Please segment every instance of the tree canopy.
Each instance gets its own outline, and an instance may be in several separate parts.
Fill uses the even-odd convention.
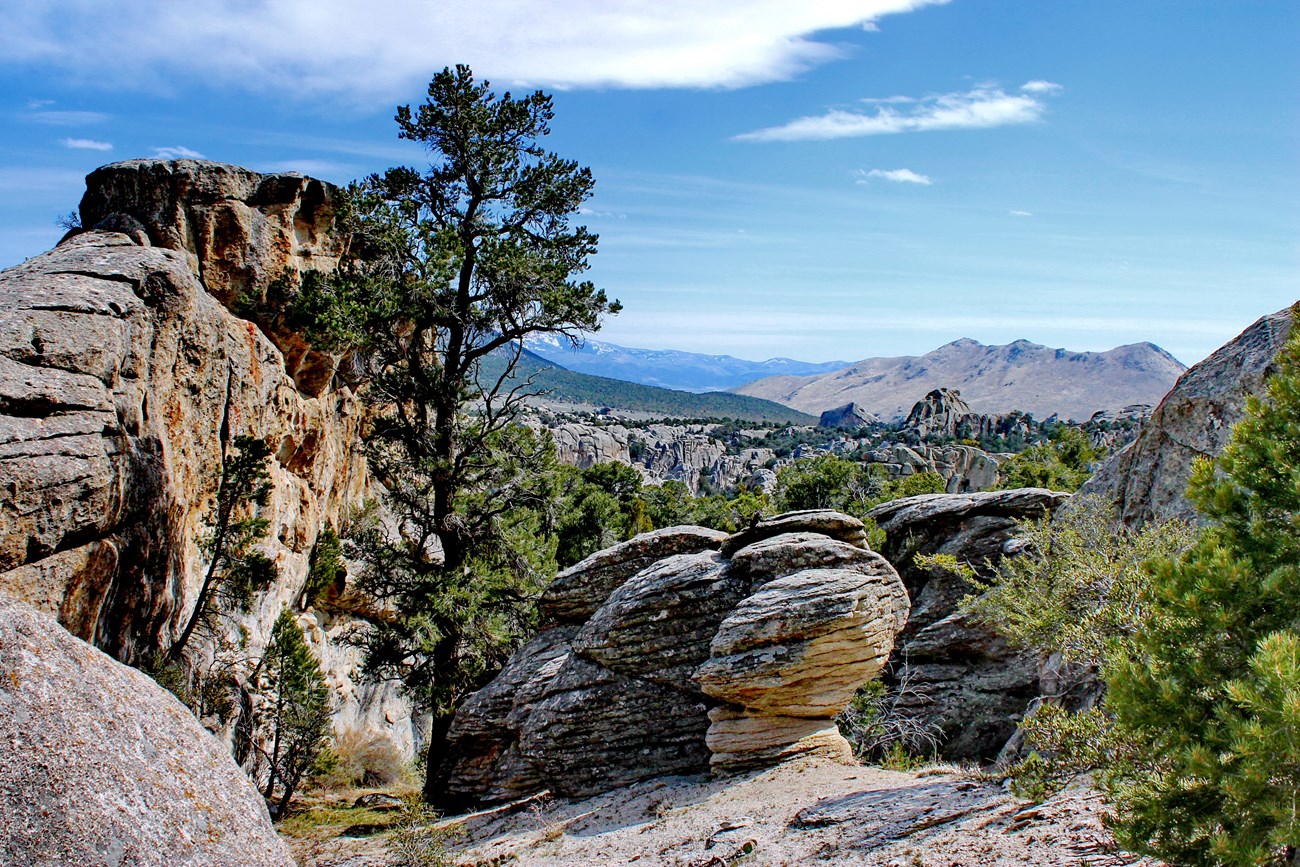
[[[436,74],[423,104],[397,108],[398,136],[425,145],[431,162],[426,170],[398,166],[354,184],[347,190],[337,219],[349,242],[338,273],[305,279],[293,304],[316,341],[348,352],[371,416],[364,442],[369,465],[383,489],[378,509],[355,526],[349,549],[362,563],[359,585],[392,605],[396,616],[372,628],[363,638],[371,670],[402,679],[434,718],[426,795],[437,800],[444,731],[457,702],[495,668],[530,626],[532,598],[554,571],[554,540],[549,532],[555,495],[554,450],[548,438],[516,425],[518,411],[535,391],[529,378],[513,376],[526,336],[550,333],[576,340],[620,308],[589,281],[579,280],[597,246],[597,236],[571,221],[592,191],[591,171],[540,146],[554,114],[549,95],[498,96],[463,65]]]

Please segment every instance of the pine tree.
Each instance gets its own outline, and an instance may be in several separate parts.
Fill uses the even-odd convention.
[[[1151,608],[1131,659],[1116,661],[1108,679],[1109,703],[1121,732],[1137,746],[1138,766],[1118,769],[1107,783],[1118,809],[1117,836],[1129,848],[1185,865],[1254,865],[1295,858],[1300,834],[1300,327],[1277,357],[1265,399],[1250,397],[1246,413],[1217,462],[1200,461],[1193,472],[1188,495],[1210,525],[1182,558],[1156,563],[1146,604]]]
[[[423,105],[398,107],[399,137],[425,145],[431,160],[427,172],[400,166],[350,187],[337,218],[350,244],[338,274],[307,278],[291,304],[315,341],[348,351],[371,413],[365,446],[369,466],[382,487],[382,506],[392,520],[376,520],[352,534],[350,552],[360,563],[357,585],[388,603],[396,615],[364,634],[367,665],[374,674],[401,679],[433,719],[425,796],[442,804],[445,734],[458,701],[481,684],[532,626],[531,602],[554,569],[554,542],[546,533],[555,492],[553,444],[517,423],[519,410],[539,390],[513,374],[527,336],[554,333],[574,340],[620,308],[590,282],[577,279],[596,250],[597,236],[571,222],[594,186],[590,171],[540,147],[553,115],[550,97],[538,91],[518,98],[495,94],[463,65],[435,75]]]
[[[253,675],[252,682],[262,701],[256,712],[256,728],[266,741],[256,749],[267,767],[267,777],[263,789],[264,798],[274,803],[275,816],[282,816],[298,786],[314,765],[331,733],[329,692],[319,663],[309,648],[291,610],[285,607],[276,619],[268,646]]]
[[[254,513],[253,506],[265,506],[271,490],[268,466],[270,452],[265,442],[252,436],[243,435],[234,437],[233,446],[224,453],[211,529],[199,543],[209,563],[190,617],[179,638],[168,651],[171,661],[179,660],[194,631],[202,625],[211,625],[213,618],[223,607],[241,609],[248,605],[255,593],[268,587],[276,575],[274,563],[255,546],[266,536],[268,522]]]

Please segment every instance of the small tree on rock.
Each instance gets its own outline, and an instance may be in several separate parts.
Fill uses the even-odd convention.
[[[242,609],[247,606],[255,593],[268,587],[276,577],[275,564],[255,546],[266,536],[268,522],[256,514],[253,507],[266,505],[271,489],[268,467],[269,450],[265,442],[255,437],[243,435],[235,437],[232,447],[224,454],[211,529],[199,543],[208,560],[208,566],[190,617],[180,636],[170,649],[169,656],[173,662],[179,660],[195,630],[204,625],[210,626],[215,615],[224,608]]]

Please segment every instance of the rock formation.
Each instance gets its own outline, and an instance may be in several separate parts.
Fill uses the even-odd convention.
[[[173,696],[143,674],[117,662],[67,633],[51,618],[22,603],[0,596],[0,802],[0,862],[12,865],[215,865],[293,865],[287,849],[273,829],[262,798],[228,753]]]
[[[241,620],[255,654],[282,606],[298,603],[319,531],[339,525],[347,508],[365,495],[370,484],[362,457],[352,448],[361,420],[352,392],[334,373],[334,358],[308,352],[295,338],[236,316],[225,306],[260,294],[282,272],[331,264],[329,187],[298,175],[261,175],[231,166],[193,161],[136,161],[104,167],[91,174],[82,208],[83,225],[107,227],[72,235],[53,250],[0,274],[0,524],[0,591],[56,616],[73,634],[128,662],[169,645],[190,614],[205,567],[199,545],[219,477],[223,448],[238,434],[255,435],[271,444],[273,493],[261,515],[271,523],[262,551],[276,563],[279,579]],[[379,726],[410,750],[416,736],[409,705],[393,688],[359,682],[357,652],[334,641],[352,614],[337,610],[308,617],[309,634],[334,686],[340,726]]]
[[[1014,732],[1024,711],[1039,692],[1038,662],[1032,656],[1015,652],[989,628],[957,610],[961,599],[972,591],[968,583],[945,571],[921,568],[915,561],[916,554],[949,554],[970,565],[986,580],[993,577],[987,565],[1015,552],[1013,532],[1017,519],[1043,516],[1067,500],[1071,495],[1042,489],[1023,489],[958,495],[940,494],[904,498],[880,505],[868,513],[887,534],[882,553],[897,569],[911,598],[911,615],[898,640],[887,680],[896,686],[906,677],[908,689],[901,703],[904,712],[941,731],[941,754],[952,760],[993,760]]]
[[[1244,416],[1247,395],[1262,393],[1267,376],[1273,371],[1273,359],[1290,333],[1292,322],[1289,308],[1257,320],[1241,334],[1183,374],[1143,426],[1136,440],[1105,462],[1080,491],[1116,502],[1121,519],[1128,523],[1140,523],[1153,518],[1195,519],[1196,513],[1184,496],[1194,460],[1217,455],[1229,440],[1232,426]]]
[[[841,406],[823,411],[820,415],[817,427],[856,429],[868,424],[879,421],[878,416],[852,401]]]
[[[541,599],[545,630],[513,656],[496,679],[461,705],[450,730],[450,793],[465,802],[506,800],[546,788],[563,796],[584,796],[663,774],[746,768],[812,752],[846,759],[851,752],[832,721],[860,686],[881,671],[907,615],[907,597],[895,571],[881,556],[867,549],[862,523],[839,513],[816,511],[784,514],[731,536],[702,528],[676,527],[645,534],[598,553],[560,574]]]

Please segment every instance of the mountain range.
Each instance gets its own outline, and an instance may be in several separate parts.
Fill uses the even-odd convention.
[[[932,389],[943,387],[960,390],[961,396],[977,412],[998,414],[1020,409],[1042,419],[1053,414],[1082,421],[1097,411],[1135,404],[1157,404],[1186,368],[1168,352],[1149,342],[1124,345],[1104,352],[1074,352],[1018,340],[1005,345],[987,345],[965,337],[920,356],[868,358],[832,372],[809,376],[773,376],[733,389],[737,393],[768,399],[814,414],[853,402],[886,420],[906,415],[910,408]]]
[[[758,379],[775,376],[808,376],[831,372],[848,366],[848,361],[807,362],[786,358],[772,358],[765,361],[750,361],[726,355],[711,355],[672,350],[633,348],[588,339],[575,348],[566,338],[549,335],[542,335],[528,339],[525,344],[528,350],[567,370],[677,390],[696,392],[723,391],[733,389]]]

